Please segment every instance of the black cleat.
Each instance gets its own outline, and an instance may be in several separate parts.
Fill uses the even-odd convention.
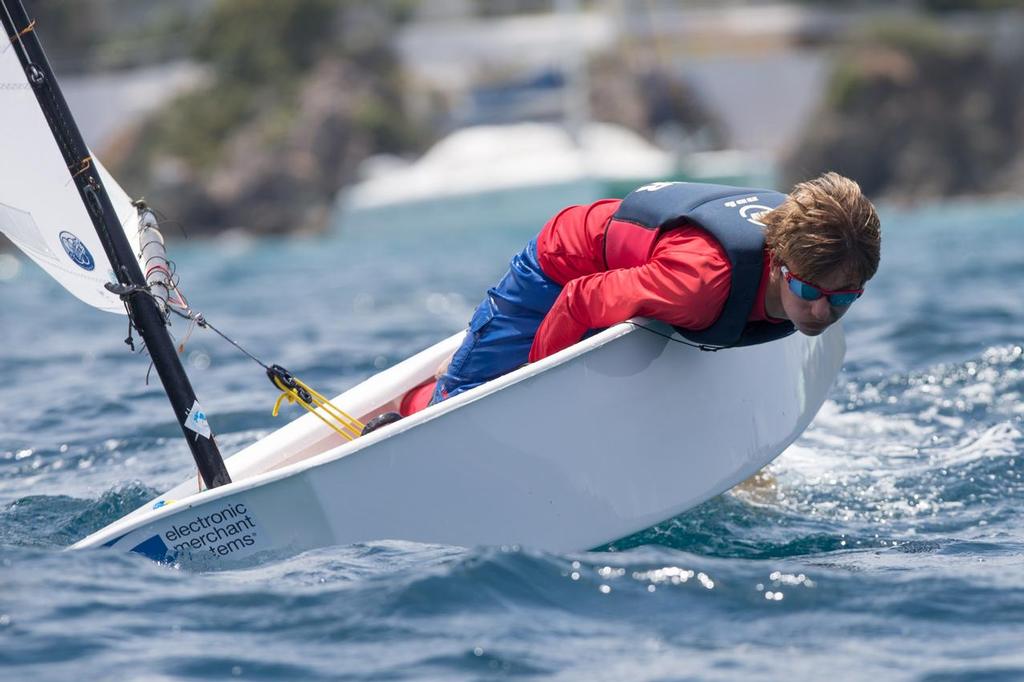
[[[366,423],[360,435],[365,435],[383,426],[396,422],[403,417],[397,412],[386,412],[373,418]]]

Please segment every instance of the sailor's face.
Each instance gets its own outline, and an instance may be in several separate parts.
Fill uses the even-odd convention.
[[[833,305],[828,295],[822,295],[814,300],[808,300],[794,292],[794,288],[789,285],[780,270],[780,301],[786,316],[801,333],[810,336],[818,336],[843,316],[850,309],[850,305]],[[815,288],[825,291],[848,291],[861,288],[861,284],[851,282],[849,276],[842,272],[835,272],[811,282],[811,289]]]

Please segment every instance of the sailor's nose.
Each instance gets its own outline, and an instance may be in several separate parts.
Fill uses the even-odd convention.
[[[812,316],[816,319],[822,322],[828,322],[831,318],[831,307],[826,296],[822,296],[822,297],[812,302],[811,309]]]

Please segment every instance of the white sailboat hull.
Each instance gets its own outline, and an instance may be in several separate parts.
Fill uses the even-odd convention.
[[[213,568],[244,564],[325,546],[389,538],[456,545],[520,544],[552,551],[585,550],[625,536],[676,515],[731,488],[776,458],[806,427],[821,406],[842,363],[846,343],[838,325],[816,339],[797,334],[775,343],[711,353],[684,346],[625,322],[568,349],[347,444],[336,445],[336,436],[309,414],[227,460],[234,483],[194,495],[194,479],[158,498],[171,503],[154,510],[151,504],[77,543],[74,548],[111,547],[165,560]],[[353,414],[370,414],[395,396],[425,380],[461,339],[460,333],[347,391],[333,402]]]

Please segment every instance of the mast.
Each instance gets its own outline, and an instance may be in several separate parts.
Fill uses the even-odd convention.
[[[110,289],[122,295],[134,326],[144,341],[206,487],[211,488],[230,483],[230,478],[212,433],[205,426],[205,415],[191,413],[199,404],[167,330],[164,317],[153,297],[146,292],[146,282],[132,249],[126,237],[84,141],[62,94],[21,0],[0,0],[0,19],[21,64],[68,169],[119,283]]]

